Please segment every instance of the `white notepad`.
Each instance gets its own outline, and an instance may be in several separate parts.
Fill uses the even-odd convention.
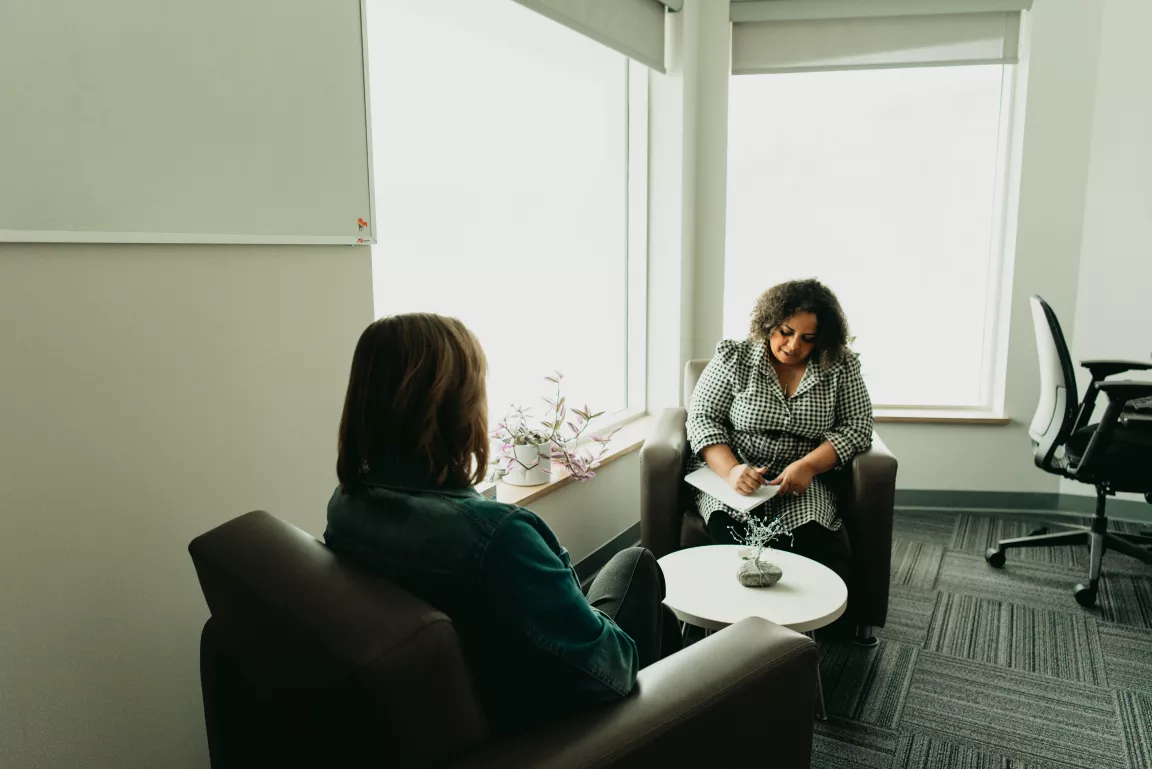
[[[685,479],[689,483],[704,492],[718,499],[726,505],[741,512],[746,512],[764,503],[777,494],[779,486],[762,486],[751,494],[743,495],[732,489],[725,480],[708,467],[703,467],[687,475]]]

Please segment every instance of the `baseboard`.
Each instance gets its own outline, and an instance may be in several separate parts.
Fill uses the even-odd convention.
[[[574,565],[575,572],[581,584],[586,590],[586,585],[613,556],[619,552],[638,543],[640,538],[640,523],[638,521],[627,529]]]
[[[1095,498],[1071,494],[1028,492],[963,491],[958,490],[896,490],[895,504],[898,509],[916,509],[933,508],[971,510],[990,512],[1034,513],[1044,515],[1091,515],[1095,509]],[[1144,523],[1152,523],[1152,505],[1138,501],[1109,499],[1107,505],[1108,518]]]

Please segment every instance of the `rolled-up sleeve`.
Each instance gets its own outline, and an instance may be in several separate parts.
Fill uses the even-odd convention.
[[[835,410],[835,421],[831,429],[824,434],[824,439],[831,443],[837,454],[837,467],[843,467],[857,454],[870,447],[874,426],[874,419],[872,403],[862,375],[861,366],[857,355],[849,354],[842,364],[843,368],[837,387]]]
[[[705,368],[692,395],[687,418],[687,435],[692,453],[697,454],[708,446],[718,444],[731,444],[729,411],[733,400],[732,378],[735,352],[733,343],[729,341],[719,343],[716,355]]]

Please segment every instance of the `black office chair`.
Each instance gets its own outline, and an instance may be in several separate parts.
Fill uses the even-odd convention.
[[[1138,412],[1139,400],[1152,398],[1152,382],[1106,381],[1107,377],[1127,371],[1152,370],[1152,363],[1110,360],[1091,360],[1080,363],[1091,372],[1092,380],[1082,403],[1078,405],[1075,375],[1069,351],[1057,317],[1049,305],[1040,296],[1032,296],[1031,305],[1040,366],[1041,397],[1029,431],[1035,446],[1035,463],[1044,471],[1096,486],[1096,511],[1090,527],[1075,527],[1062,531],[1001,540],[986,552],[986,561],[997,569],[1005,565],[1005,550],[1012,548],[1089,544],[1091,548],[1089,582],[1075,586],[1074,595],[1079,604],[1089,607],[1095,605],[1104,550],[1114,549],[1152,565],[1152,536],[1108,532],[1105,508],[1107,497],[1119,492],[1140,492],[1152,504],[1152,421]],[[1107,395],[1108,403],[1100,423],[1089,424],[1100,391]]]

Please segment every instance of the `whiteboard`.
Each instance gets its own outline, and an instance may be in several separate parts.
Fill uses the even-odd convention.
[[[0,242],[264,243],[371,243],[374,239],[364,6],[357,0],[1,0],[0,19]]]

